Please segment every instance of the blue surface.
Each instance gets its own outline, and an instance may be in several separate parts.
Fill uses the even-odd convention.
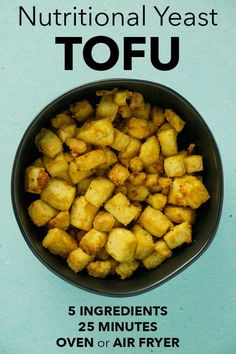
[[[183,0],[167,1],[173,12],[208,12],[214,8],[219,14],[217,18],[218,26],[194,27],[179,26],[175,27],[168,25],[160,27],[150,7],[157,4],[162,10],[167,5],[166,1],[148,1],[147,10],[148,21],[145,27],[70,27],[31,27],[28,23],[19,28],[17,7],[21,5],[30,8],[33,4],[43,11],[53,11],[56,7],[68,11],[75,6],[79,8],[91,5],[96,12],[105,10],[130,12],[137,11],[145,1],[103,1],[101,6],[94,0],[88,2],[68,1],[63,3],[58,1],[1,0],[0,36],[1,46],[0,68],[1,102],[0,133],[0,185],[1,225],[0,258],[1,289],[0,294],[0,354],[83,353],[132,353],[231,354],[236,354],[235,332],[236,324],[236,264],[235,260],[236,248],[235,221],[236,199],[235,179],[236,173],[235,153],[236,149],[235,128],[236,91],[235,82],[236,65],[235,34],[235,19],[236,1],[213,0],[188,2]],[[221,221],[215,238],[209,249],[189,268],[160,287],[142,295],[121,299],[98,296],[78,289],[60,279],[46,269],[32,254],[21,235],[13,214],[10,195],[10,177],[14,155],[22,135],[33,118],[42,108],[56,97],[69,89],[90,81],[113,77],[139,78],[155,81],[173,88],[191,102],[204,118],[214,135],[220,150],[224,167],[225,185],[224,206]],[[63,71],[63,47],[54,44],[54,36],[82,36],[85,40],[95,35],[109,35],[121,45],[123,36],[159,36],[163,55],[168,56],[171,36],[180,36],[180,62],[176,68],[168,72],[159,72],[151,66],[147,52],[145,59],[135,58],[132,71],[122,71],[122,55],[116,66],[107,72],[97,72],[87,67],[81,60],[81,46],[76,53],[78,60],[73,71]],[[100,333],[95,329],[93,333],[86,332],[88,337],[94,337],[94,348],[58,348],[55,340],[60,337],[84,337],[83,332],[78,333],[78,321],[94,321],[96,328],[100,320],[112,320],[111,318],[68,316],[68,306],[88,306],[147,305],[152,306],[167,306],[169,315],[154,317],[123,317],[113,319],[117,321],[157,321],[159,330],[155,332],[134,332]],[[98,340],[112,341],[118,337],[134,337],[138,343],[138,337],[180,337],[180,348],[114,348],[110,346],[106,349],[97,347]]]

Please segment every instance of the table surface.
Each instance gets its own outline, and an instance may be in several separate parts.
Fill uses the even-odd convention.
[[[236,300],[236,264],[235,260],[236,248],[235,222],[236,198],[235,180],[236,172],[235,153],[236,149],[235,128],[235,111],[236,107],[235,86],[235,18],[236,2],[232,0],[223,1],[199,0],[190,3],[184,0],[168,1],[171,11],[180,13],[184,17],[184,12],[209,12],[214,8],[218,13],[218,26],[190,27],[183,25],[174,27],[170,25],[160,26],[152,6],[156,5],[164,12],[166,1],[130,1],[103,1],[100,5],[95,0],[91,0],[84,8],[91,6],[95,12],[106,11],[140,12],[142,5],[146,3],[147,22],[145,27],[106,27],[90,26],[76,27],[49,27],[31,26],[25,22],[23,26],[18,26],[18,6],[23,5],[28,12],[35,4],[38,11],[46,13],[57,8],[69,12],[75,5],[79,10],[83,4],[75,1],[63,2],[52,0],[31,1],[3,0],[0,5],[1,12],[0,29],[1,51],[0,64],[1,106],[0,129],[0,156],[1,172],[0,176],[1,232],[0,246],[1,274],[0,307],[0,354],[83,353],[100,353],[113,351],[117,353],[145,353],[218,354],[235,354]],[[204,118],[214,135],[219,147],[223,162],[225,186],[223,210],[221,220],[215,239],[207,251],[193,264],[183,272],[158,288],[139,296],[124,298],[111,298],[89,293],[74,287],[54,275],[37,260],[24,241],[16,222],[11,205],[10,184],[12,164],[16,150],[23,133],[36,114],[53,99],[68,90],[90,81],[115,77],[139,78],[158,82],[173,88],[191,102]],[[91,70],[82,60],[82,46],[76,53],[73,71],[63,71],[63,47],[54,44],[54,36],[82,36],[85,41],[94,35],[108,35],[120,44],[120,57],[118,63],[110,70],[103,72]],[[111,319],[115,321],[158,321],[158,332],[98,332],[98,322],[108,320],[103,316],[85,317],[68,315],[68,306],[147,306],[167,306],[168,316],[135,317],[127,316]],[[159,36],[162,52],[168,59],[171,36],[180,36],[180,61],[176,68],[166,72],[158,71],[150,64],[148,50],[143,58],[134,58],[132,71],[124,71],[122,65],[122,40],[123,36],[146,36],[148,49],[150,36]],[[110,347],[116,337],[134,337],[136,342],[142,337],[179,337],[181,348],[133,347]],[[94,348],[85,347],[61,348],[56,345],[56,338],[94,337]],[[96,328],[92,333],[78,332],[78,322],[93,321]],[[99,346],[100,340],[109,342],[107,349]]]

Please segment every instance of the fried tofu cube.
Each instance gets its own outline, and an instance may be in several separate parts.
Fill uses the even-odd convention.
[[[108,179],[103,177],[96,177],[90,184],[87,191],[86,190],[85,196],[86,200],[96,207],[100,207],[112,194],[115,187],[113,183]]]
[[[101,248],[96,254],[96,259],[101,261],[108,260],[110,257],[110,255],[106,252],[105,247]]]
[[[104,207],[107,211],[111,213],[116,219],[124,225],[128,225],[131,221],[135,219],[135,218],[139,213],[139,208],[131,204],[130,203],[126,196],[121,193],[117,193],[117,194],[107,201]]]
[[[87,143],[90,144],[100,146],[105,146],[110,145],[113,143],[114,137],[114,129],[112,123],[109,119],[105,118],[105,119],[96,120],[92,120],[84,123],[84,125],[80,128],[76,134],[76,138],[82,140]]]
[[[114,165],[113,166],[109,172],[108,173],[108,177],[116,186],[123,185],[128,178],[130,174],[130,173],[127,168],[118,163]]]
[[[164,237],[164,239],[169,247],[169,248],[173,249],[180,246],[185,243],[191,243],[192,241],[192,231],[191,224],[190,224],[186,221],[182,223],[173,227]]]
[[[94,173],[94,170],[92,170],[82,171],[78,170],[76,163],[73,161],[71,161],[69,165],[68,172],[69,175],[73,184],[76,184],[80,182],[86,178],[90,176]]]
[[[120,263],[115,269],[116,274],[118,274],[119,275],[121,280],[123,280],[130,277],[139,266],[139,262],[135,260],[131,261],[133,262],[125,263]]]
[[[109,95],[103,95],[96,109],[96,118],[99,119],[107,118],[111,120],[109,121],[113,121],[115,119],[118,112],[118,110],[119,106],[114,102],[113,101],[113,95],[107,94]]]
[[[133,173],[134,172],[137,173],[137,172],[141,172],[143,168],[143,164],[141,158],[137,156],[133,158],[129,161],[129,167]]]
[[[138,118],[147,119],[145,120],[149,119],[151,108],[151,107],[150,103],[147,103],[145,102],[142,94],[138,92],[133,92],[130,99],[130,107],[132,111],[134,116]]]
[[[165,261],[166,259],[171,257],[172,256],[172,252],[170,248],[168,247],[167,243],[163,240],[159,240],[155,243],[153,252],[148,256],[144,259],[143,258],[143,263],[144,267],[150,270],[155,268]]]
[[[66,230],[69,228],[70,224],[70,215],[69,211],[61,211],[53,218],[47,222],[47,227],[48,229],[59,228],[65,230]]]
[[[185,206],[183,207],[189,206],[194,209],[197,209],[202,204],[206,202],[210,197],[208,191],[204,185],[199,179],[194,176],[189,176],[188,175],[181,177],[176,177],[171,185],[168,197],[168,203],[180,206]]]
[[[145,184],[146,176],[147,175],[143,172],[138,172],[140,173],[133,173],[129,176],[128,181],[134,185],[134,186],[143,185]]]
[[[99,211],[96,216],[93,223],[93,227],[97,230],[105,232],[110,232],[115,224],[116,223],[116,219],[109,213],[105,211]]]
[[[85,268],[86,268],[88,264],[94,260],[94,256],[92,255],[87,254],[81,247],[78,247],[78,248],[71,252],[67,258],[67,262],[69,267],[76,273],[80,272],[81,271]]]
[[[109,255],[110,254],[117,262],[122,263],[128,263],[133,261],[135,257],[135,253],[137,242],[136,236],[129,230],[121,228],[115,228],[113,229],[112,229],[108,236],[108,239],[105,248]]]
[[[141,147],[141,143],[138,139],[130,137],[130,141],[125,150],[121,151],[118,156],[120,160],[121,159],[128,159],[128,160],[138,155]]]
[[[195,210],[189,207],[182,207],[171,205],[167,205],[164,210],[164,214],[166,215],[168,219],[175,223],[184,223],[182,222],[187,221],[191,224],[193,224],[195,220],[196,214]]]
[[[146,138],[149,134],[149,127],[148,122],[146,119],[142,119],[134,117],[133,117],[129,119],[127,123],[126,129],[129,135],[140,140]]]
[[[127,187],[127,196],[129,200],[134,201],[138,201],[140,202],[145,201],[149,193],[149,191],[147,187],[143,185],[136,185],[128,184]]]
[[[39,227],[44,225],[58,213],[58,211],[53,208],[48,204],[42,200],[40,199],[34,201],[29,205],[28,210],[29,215],[34,224],[38,226]]]
[[[160,148],[159,143],[156,137],[155,136],[151,136],[141,145],[141,149],[140,151],[139,158],[141,159],[143,166],[151,165],[158,162],[160,153]]]
[[[72,186],[67,182],[63,180],[56,178],[50,178],[50,179],[46,187],[41,194],[41,199],[46,202],[54,208],[58,210],[69,210],[74,199],[76,191],[76,188]]]
[[[133,232],[137,239],[137,245],[135,253],[135,259],[142,260],[148,256],[154,249],[154,244],[152,235],[147,231],[140,226],[141,225],[136,224],[132,229],[132,233]]]
[[[78,183],[76,187],[77,189],[77,195],[81,196],[85,194],[88,188],[91,183],[96,177],[95,175],[88,177],[83,179]]]
[[[164,189],[170,187],[172,184],[172,179],[169,177],[160,177],[158,180],[158,182],[161,188]]]
[[[93,150],[78,157],[75,160],[76,165],[78,170],[82,171],[86,171],[91,170],[106,162],[106,156],[103,150],[100,150],[96,149],[98,150]]]
[[[184,160],[184,156],[181,154],[177,154],[179,155],[176,155],[165,158],[164,163],[164,168],[165,172],[168,177],[178,177],[183,176],[186,172]]]
[[[166,216],[160,211],[155,209],[150,206],[147,206],[141,215],[139,219],[139,222],[141,226],[142,226],[149,232],[154,236],[159,237],[161,237],[166,233],[170,226],[170,222]]]
[[[72,114],[73,118],[75,118],[77,122],[82,122],[89,118],[93,115],[94,111],[94,109],[88,100],[81,100],[70,106],[70,110]]]
[[[149,194],[146,200],[148,204],[150,204],[154,209],[161,210],[164,208],[167,202],[167,197],[164,195],[160,193],[157,193],[153,194]]]
[[[156,128],[156,129],[164,123],[165,121],[164,113],[163,109],[157,106],[154,106],[151,111],[151,118],[154,123],[154,124]]]
[[[98,210],[98,208],[88,202],[84,196],[79,196],[81,197],[76,197],[72,205],[71,212],[71,225],[72,225],[80,229],[85,231],[89,231],[92,227],[93,222],[95,217]]]
[[[64,126],[67,125],[74,124],[74,121],[71,117],[67,112],[63,112],[58,114],[53,118],[51,120],[51,124],[53,128],[59,129]]]
[[[51,131],[51,130],[44,128],[42,128],[40,132],[37,135],[35,139],[35,143],[39,151],[46,155],[47,156],[53,158],[62,151],[62,143],[58,136]]]
[[[109,148],[107,147],[103,148],[102,149],[103,153],[104,152],[106,160],[106,162],[100,165],[99,164],[99,169],[106,169],[104,170],[108,169],[108,167],[112,165],[118,161],[116,154]]]
[[[165,109],[164,114],[164,115],[166,119],[169,123],[172,127],[173,126],[176,131],[179,132],[184,128],[185,122],[171,109]]]
[[[76,124],[67,124],[62,126],[57,130],[57,134],[62,142],[65,143],[68,138],[71,138],[75,136],[76,128]]]
[[[48,249],[52,254],[57,255],[63,258],[66,258],[69,254],[69,253],[73,251],[78,247],[77,242],[74,238],[65,231],[58,228],[54,228],[54,229],[49,230],[42,243],[44,247]]]
[[[130,141],[130,137],[117,129],[114,128],[114,139],[111,145],[112,148],[118,151],[122,151],[125,150],[128,145]]]
[[[49,180],[49,176],[45,169],[42,167],[32,166],[30,166],[26,168],[25,172],[25,176],[24,180],[25,190],[28,192],[36,194],[40,194],[46,187]]]
[[[191,174],[197,172],[203,171],[203,159],[201,155],[191,155],[184,158],[184,163],[188,174]]]
[[[80,155],[86,152],[88,147],[86,143],[84,141],[76,139],[77,138],[70,137],[66,139],[66,145],[73,151]]]
[[[92,262],[88,264],[87,269],[89,275],[98,278],[104,278],[110,273],[111,269],[111,265],[110,261],[106,260],[104,261],[98,261]]]
[[[89,230],[82,238],[79,244],[80,248],[81,246],[83,250],[90,255],[94,255],[100,250],[104,247],[107,241],[107,233],[99,231],[93,228],[94,229]]]
[[[120,106],[126,105],[127,103],[127,99],[129,99],[131,95],[129,91],[127,90],[120,90],[114,93],[114,103],[115,103]]]
[[[165,157],[176,155],[178,152],[177,139],[177,135],[175,130],[173,129],[168,129],[158,132],[158,138],[160,145],[162,153]]]
[[[45,155],[43,157],[43,161],[46,168],[49,173],[52,177],[60,177],[62,176],[64,172],[68,170],[69,166],[64,156],[63,152],[61,152],[53,158],[51,158]]]
[[[150,173],[152,174],[146,174],[145,182],[144,180],[145,186],[147,186],[149,188],[158,187],[159,185],[159,179],[158,174],[154,173]]]
[[[122,105],[124,106],[119,106],[119,110],[118,111],[121,117],[125,119],[130,118],[133,116],[133,113],[131,109],[128,105]]]

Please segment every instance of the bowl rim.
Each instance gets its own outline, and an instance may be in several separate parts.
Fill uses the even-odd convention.
[[[200,114],[190,102],[175,90],[165,85],[152,81],[141,79],[117,78],[109,78],[107,79],[92,81],[73,88],[59,95],[51,101],[41,110],[35,116],[29,124],[19,142],[14,158],[12,166],[10,189],[11,189],[11,200],[14,213],[19,229],[27,244],[33,253],[40,261],[44,265],[53,273],[55,274],[65,281],[82,290],[99,295],[111,297],[120,297],[137,296],[160,286],[184,270],[194,262],[205,252],[212,242],[216,234],[220,221],[223,207],[224,191],[224,186],[223,165],[219,149],[213,134],[205,121]],[[111,291],[102,291],[82,285],[70,279],[52,267],[49,262],[46,261],[35,247],[23,226],[17,204],[16,175],[19,164],[19,158],[23,147],[27,139],[28,133],[34,125],[47,111],[50,107],[55,105],[61,100],[82,90],[88,89],[97,85],[110,85],[112,84],[125,87],[127,84],[136,84],[142,85],[142,84],[166,91],[177,98],[180,101],[194,111],[198,118],[204,126],[208,133],[213,144],[219,168],[219,177],[220,196],[214,223],[209,231],[209,236],[200,249],[181,265],[176,268],[163,278],[151,284],[141,287],[140,289],[119,293]]]

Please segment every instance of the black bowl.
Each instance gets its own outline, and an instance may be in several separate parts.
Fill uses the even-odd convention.
[[[125,79],[110,79],[83,85],[68,92],[56,99],[40,112],[27,129],[19,145],[15,158],[12,174],[12,202],[17,221],[23,235],[29,247],[43,264],[60,277],[78,287],[99,294],[114,296],[127,296],[139,294],[156,287],[180,272],[197,259],[210,244],[216,232],[221,214],[223,195],[223,173],[220,155],[213,135],[200,115],[188,101],[171,89],[162,85],[148,81]],[[151,271],[142,269],[129,279],[122,281],[118,279],[101,279],[93,278],[85,274],[76,274],[68,268],[66,262],[44,249],[41,242],[44,235],[42,229],[37,227],[31,222],[27,213],[27,208],[32,200],[32,196],[24,191],[24,170],[38,155],[34,142],[35,137],[41,128],[49,126],[51,118],[66,108],[72,103],[80,99],[86,98],[95,104],[97,99],[95,93],[99,89],[108,89],[119,87],[141,92],[149,103],[171,108],[184,119],[187,123],[179,139],[183,147],[187,147],[189,143],[193,142],[197,143],[197,152],[204,156],[204,182],[211,196],[208,202],[199,208],[197,218],[193,228],[193,236],[194,242],[189,246],[180,248],[173,257],[164,262],[161,266]]]

